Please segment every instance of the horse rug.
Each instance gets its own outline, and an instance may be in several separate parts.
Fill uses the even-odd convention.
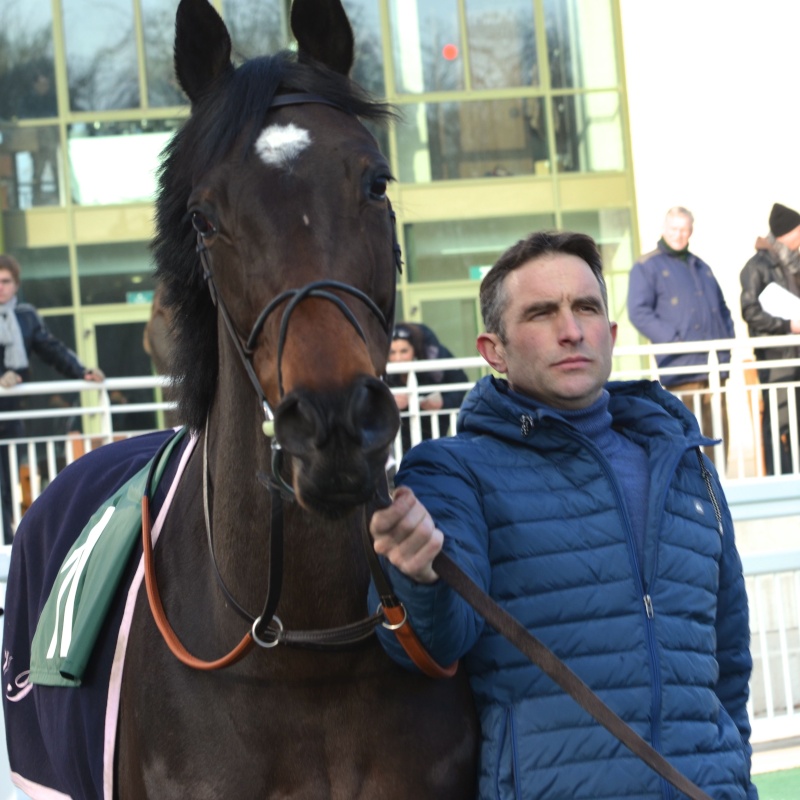
[[[129,439],[89,452],[62,471],[24,515],[13,543],[6,597],[3,648],[3,700],[9,760],[14,784],[37,800],[57,800],[61,798],[112,800],[114,787],[114,754],[123,663],[135,601],[143,579],[141,535],[141,498],[154,457],[165,447],[159,466],[160,480],[152,493],[153,539],[157,540],[174,493],[196,440],[168,430]]]

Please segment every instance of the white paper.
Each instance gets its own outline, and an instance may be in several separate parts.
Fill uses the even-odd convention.
[[[800,320],[800,298],[772,281],[761,293],[758,298],[763,310],[773,316],[789,320]]]

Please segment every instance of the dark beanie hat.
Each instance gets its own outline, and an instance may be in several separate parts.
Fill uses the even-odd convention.
[[[777,238],[793,230],[800,225],[800,213],[778,203],[774,203],[769,218],[769,227],[772,234]]]

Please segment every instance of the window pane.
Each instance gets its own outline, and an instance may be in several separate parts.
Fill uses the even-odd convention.
[[[0,208],[11,209],[26,209],[36,206],[63,204],[62,178],[63,170],[58,128],[53,126],[15,127],[0,126]]]
[[[91,0],[62,0],[70,105],[73,110],[80,111],[107,110],[138,107],[140,103],[136,41],[134,33],[133,4],[130,0],[105,0],[101,4]]]
[[[12,253],[19,263],[21,270],[21,281],[19,295],[20,301],[33,304],[37,309],[71,306],[73,302],[70,281],[69,254],[66,247],[30,249],[17,248]]]
[[[405,255],[410,280],[415,282],[465,280],[480,281],[487,270],[508,247],[534,230],[543,229],[552,229],[554,225],[554,215],[526,215],[517,217],[484,220],[480,219],[415,223],[405,225]]]
[[[140,0],[141,6],[148,98],[148,102],[151,107],[161,107],[186,104],[187,100],[181,91],[174,73],[173,53],[175,30],[175,0]]]
[[[273,53],[286,48],[289,42],[285,0],[222,0],[222,15],[228,28],[233,44],[233,50],[238,59],[242,60]]]
[[[399,179],[404,182],[415,182],[523,174],[547,174],[550,170],[544,107],[542,98],[413,105],[403,108],[403,123],[397,127],[398,154],[400,169]]]
[[[108,303],[143,302],[149,306],[148,292],[156,287],[152,272],[153,267],[148,242],[127,243],[80,246],[77,251],[80,284],[81,302],[89,304]]]
[[[551,84],[553,88],[608,88],[617,86],[618,81],[615,57],[615,42],[611,0],[544,0],[544,6],[546,25]]]
[[[0,27],[0,119],[51,117],[57,116],[53,54],[52,25],[52,12],[50,0],[27,0],[23,2],[6,2],[2,4],[2,23]]]
[[[553,99],[553,109],[558,165],[560,171],[594,172],[599,171],[618,171],[624,169],[624,157],[619,97],[615,91],[574,96],[557,97]]]
[[[390,5],[394,67],[396,75],[396,85],[398,93],[414,93],[463,89],[464,85],[457,0],[391,0]]]
[[[119,122],[86,124],[80,123],[70,125],[68,151],[73,201],[82,205],[99,205],[151,201],[155,195],[157,170],[161,152],[180,124],[179,120],[151,120],[139,122]]]
[[[476,89],[499,88],[513,86],[539,86],[539,79],[533,13],[533,3],[529,0],[466,0],[466,18],[469,40],[469,53],[472,87]]]
[[[628,278],[633,259],[633,243],[630,213],[628,209],[606,209],[608,210],[564,213],[562,219],[564,229],[588,234],[595,239],[601,254],[604,274],[609,296],[609,315],[612,320],[621,320],[627,317],[626,307]],[[639,339],[635,339],[629,343],[636,343]]]
[[[348,15],[355,37],[355,60],[351,75],[354,80],[376,97],[385,97],[385,86],[383,64],[383,53],[378,0],[343,0],[343,5]]]

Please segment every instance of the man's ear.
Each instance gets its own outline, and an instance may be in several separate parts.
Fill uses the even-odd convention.
[[[498,373],[503,374],[507,373],[507,368],[504,345],[497,334],[483,332],[477,337],[476,346],[481,355],[488,364]]]

